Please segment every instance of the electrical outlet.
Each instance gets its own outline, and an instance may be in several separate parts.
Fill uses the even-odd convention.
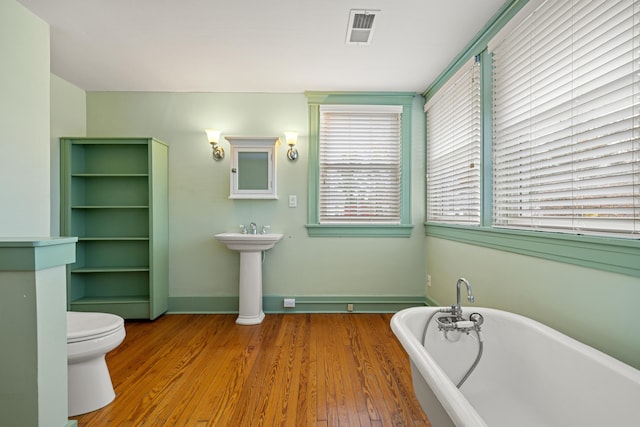
[[[289,195],[289,207],[292,208],[296,208],[297,206],[297,196],[295,195]]]
[[[427,274],[427,277],[426,284],[429,289],[432,285],[431,276],[430,274]]]
[[[284,307],[287,308],[295,308],[295,299],[293,298],[285,298],[284,301]]]
[[[347,310],[348,312],[352,312],[354,308],[354,304],[350,303],[348,304],[347,305]]]

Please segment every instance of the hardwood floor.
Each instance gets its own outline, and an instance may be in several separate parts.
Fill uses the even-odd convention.
[[[262,324],[250,326],[235,325],[235,315],[176,315],[170,314],[153,321],[126,321],[126,340],[106,357],[117,396],[114,402],[100,410],[77,417],[80,427],[119,426],[328,426],[431,426],[413,394],[408,358],[389,327],[391,314],[268,314]]]

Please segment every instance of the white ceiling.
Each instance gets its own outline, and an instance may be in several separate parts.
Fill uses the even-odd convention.
[[[348,91],[409,91],[422,92],[467,44],[497,11],[505,0],[132,0],[17,0],[51,26],[51,69],[53,73],[87,91],[259,92]],[[372,44],[363,46],[345,44],[350,9],[372,9],[382,11],[376,18]]]

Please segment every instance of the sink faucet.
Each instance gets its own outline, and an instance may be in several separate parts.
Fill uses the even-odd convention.
[[[460,305],[460,287],[461,283],[466,284],[467,294],[467,298],[469,302],[474,303],[474,297],[472,291],[471,286],[469,282],[466,278],[459,278],[456,284],[456,305],[452,306],[453,315],[457,317],[461,317],[462,311]]]
[[[257,234],[257,226],[255,222],[251,222],[250,224],[251,234]]]

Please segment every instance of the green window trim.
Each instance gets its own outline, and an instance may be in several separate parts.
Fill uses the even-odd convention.
[[[328,225],[322,224],[307,224],[306,227],[310,236],[315,237],[410,237],[413,228],[412,224],[404,225],[406,224],[332,224]]]
[[[459,242],[489,248],[560,262],[636,277],[640,277],[640,240],[631,240],[609,237],[604,237],[509,229],[432,224],[425,224],[425,235]]]
[[[413,100],[416,94],[411,92],[306,92],[309,111],[309,142],[308,219],[306,227],[310,237],[410,237],[413,226],[411,222],[411,144],[412,112]],[[320,224],[319,219],[319,134],[320,104],[347,105],[403,105],[401,129],[402,133],[401,150],[401,224],[379,224],[373,223],[361,224]]]

